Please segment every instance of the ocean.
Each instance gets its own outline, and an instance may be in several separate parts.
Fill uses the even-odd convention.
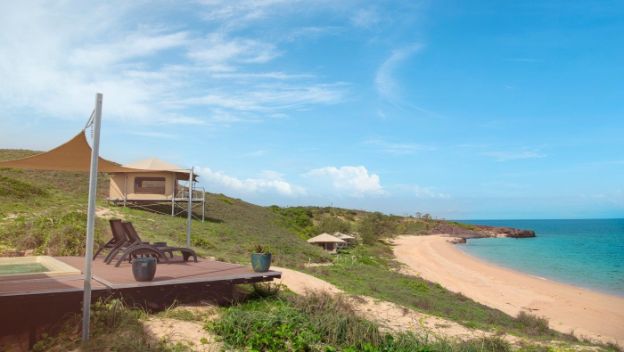
[[[510,227],[535,230],[537,237],[523,239],[501,238],[473,239],[457,247],[467,253],[505,267],[553,280],[621,296],[624,296],[624,219],[589,219],[585,220],[461,220],[462,223]]]

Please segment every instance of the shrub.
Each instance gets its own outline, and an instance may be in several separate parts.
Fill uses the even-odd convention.
[[[550,332],[548,320],[546,318],[540,317],[521,311],[517,317],[518,322],[524,326],[524,331],[529,335],[533,336],[537,336],[547,334]]]
[[[323,215],[319,221],[318,225],[316,227],[316,233],[327,233],[332,234],[338,232],[347,233],[351,231],[351,227],[349,223],[341,219],[336,216],[327,214],[329,215]]]
[[[78,255],[84,255],[85,243],[86,221],[87,217],[86,213],[78,211],[54,211],[48,214],[41,214],[29,217],[21,216],[9,224],[0,228],[0,240],[19,250],[34,250],[35,254],[43,254],[59,256]],[[96,219],[95,236],[95,244],[99,243],[101,238],[105,237],[105,232],[108,227],[105,220]]]
[[[48,192],[42,188],[23,181],[0,175],[0,197],[12,197],[20,199],[23,199],[35,196],[47,196]]]

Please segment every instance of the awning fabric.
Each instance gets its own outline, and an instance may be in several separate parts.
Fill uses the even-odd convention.
[[[87,141],[83,130],[67,142],[49,151],[21,159],[5,161],[0,162],[0,168],[12,168],[42,170],[75,171],[83,171],[88,172],[90,168],[91,148]],[[142,172],[147,170],[136,169],[124,167],[118,164],[100,157],[98,163],[98,171],[111,173],[114,172]],[[149,169],[147,172],[154,171]]]

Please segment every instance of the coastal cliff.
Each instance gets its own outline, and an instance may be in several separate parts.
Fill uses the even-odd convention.
[[[430,233],[444,233],[463,240],[464,243],[466,239],[483,238],[509,237],[510,238],[530,238],[536,236],[534,230],[523,229],[519,229],[508,227],[501,227],[482,225],[471,225],[453,222],[438,222],[430,231]]]

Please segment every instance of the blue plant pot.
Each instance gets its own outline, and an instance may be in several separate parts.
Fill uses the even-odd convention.
[[[155,275],[157,264],[156,258],[152,257],[142,257],[140,258],[136,258],[132,260],[132,267],[133,275],[136,281],[144,282],[147,281],[152,281]]]
[[[251,259],[252,267],[255,272],[266,272],[269,270],[271,263],[272,258],[272,254],[270,253],[252,253],[251,255]]]

